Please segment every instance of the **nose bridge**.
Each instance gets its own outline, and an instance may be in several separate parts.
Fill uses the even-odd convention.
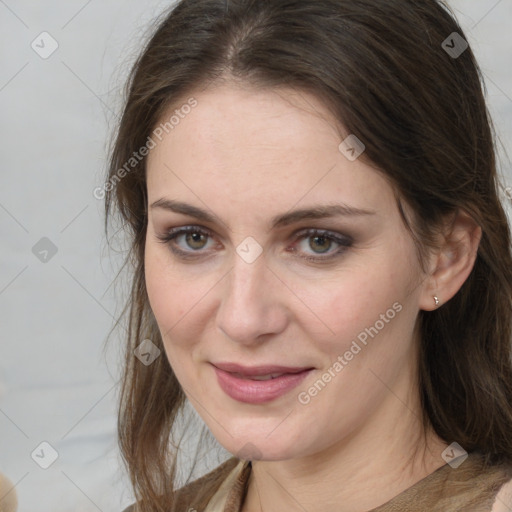
[[[233,267],[227,279],[227,286],[224,295],[223,300],[229,303],[231,310],[240,312],[245,310],[248,314],[252,311],[262,311],[264,307],[265,297],[263,292],[264,286],[268,281],[268,276],[266,275],[269,271],[262,256],[251,262],[246,261],[243,257],[235,255]]]
[[[251,258],[244,257],[251,251],[243,252],[248,247],[242,243],[237,249],[232,268],[227,277],[222,291],[221,302],[217,317],[218,327],[229,337],[235,341],[248,342],[255,340],[261,335],[279,331],[284,325],[284,313],[279,306],[279,299],[271,282],[273,278],[272,273],[267,266],[263,253],[254,259],[254,251]],[[242,255],[239,254],[242,248]]]
[[[266,265],[266,255],[263,248],[257,240],[251,236],[248,236],[236,246],[236,254],[233,255],[233,267],[228,278],[229,288],[227,292],[231,299],[236,299],[234,306],[242,306],[245,301],[256,303],[259,299],[260,287],[268,278],[267,274],[269,270]]]

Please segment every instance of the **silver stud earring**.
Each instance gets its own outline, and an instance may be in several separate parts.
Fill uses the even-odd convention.
[[[440,302],[437,296],[432,297],[434,298],[435,305],[436,307],[439,306]]]

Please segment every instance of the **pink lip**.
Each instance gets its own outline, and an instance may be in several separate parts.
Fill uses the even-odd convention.
[[[278,398],[297,386],[314,368],[287,367],[271,365],[264,366],[246,367],[233,363],[217,363],[213,365],[216,373],[219,385],[227,395],[236,400],[242,402],[256,404],[264,403]],[[284,374],[272,379],[263,381],[251,380],[248,376],[259,376],[280,373]]]

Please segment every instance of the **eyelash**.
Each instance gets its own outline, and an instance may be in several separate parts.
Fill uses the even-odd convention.
[[[329,261],[341,255],[345,250],[351,246],[353,242],[350,237],[340,235],[329,231],[314,228],[303,230],[293,235],[295,244],[302,239],[306,239],[316,237],[320,237],[336,243],[341,246],[327,257],[305,256],[298,256],[302,259],[316,263]],[[212,232],[196,226],[186,226],[172,229],[163,235],[156,235],[160,242],[169,246],[170,250],[180,258],[189,260],[201,258],[201,250],[189,252],[178,249],[171,243],[178,237],[185,234],[197,234],[206,236],[212,238]],[[297,252],[294,247],[291,252]]]

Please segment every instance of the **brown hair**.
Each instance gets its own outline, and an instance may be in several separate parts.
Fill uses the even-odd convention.
[[[171,506],[178,446],[171,450],[168,443],[176,420],[186,398],[165,356],[146,367],[133,356],[135,347],[147,337],[163,350],[162,341],[148,302],[144,276],[144,246],[147,222],[147,199],[144,158],[120,179],[118,171],[144,144],[169,107],[199,88],[225,78],[263,87],[287,86],[307,91],[321,98],[344,127],[367,145],[363,157],[389,179],[401,200],[413,213],[413,219],[404,219],[418,245],[420,259],[431,243],[434,230],[448,214],[464,209],[484,231],[473,272],[453,299],[434,312],[419,312],[418,325],[422,335],[419,374],[425,423],[447,442],[456,441],[468,451],[482,451],[490,463],[512,459],[512,391],[511,314],[512,264],[509,227],[498,194],[494,136],[483,93],[481,73],[470,47],[459,56],[449,55],[442,43],[455,32],[465,37],[449,8],[435,0],[182,0],[164,17],[134,66],[127,87],[127,97],[111,156],[109,176],[106,198],[106,225],[115,208],[129,228],[133,269],[131,296],[125,310],[129,312],[125,363],[118,422],[120,448],[142,511],[163,511]]]

